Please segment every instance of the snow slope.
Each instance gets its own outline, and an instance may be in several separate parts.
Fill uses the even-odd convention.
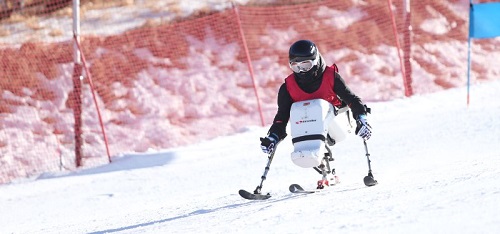
[[[497,148],[500,141],[500,93],[500,81],[493,81],[471,87],[472,101],[468,108],[465,104],[465,88],[457,88],[426,95],[386,102],[368,103],[373,110],[370,118],[374,133],[368,144],[374,174],[380,185],[365,188],[362,181],[368,170],[362,140],[355,135],[333,148],[337,172],[342,182],[323,193],[307,195],[292,195],[287,191],[290,183],[299,183],[306,187],[312,188],[320,175],[311,169],[299,168],[292,163],[289,156],[292,146],[289,138],[279,146],[263,189],[274,196],[267,201],[248,201],[238,197],[238,189],[254,190],[260,181],[267,159],[260,151],[258,137],[266,134],[267,128],[249,126],[240,133],[180,148],[118,157],[111,164],[70,174],[47,174],[35,181],[11,184],[0,187],[0,233],[321,233],[497,233],[500,229],[500,185],[497,178],[500,174],[500,153]]]

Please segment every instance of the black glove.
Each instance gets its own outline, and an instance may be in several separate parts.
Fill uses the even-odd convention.
[[[261,144],[261,148],[264,153],[269,154],[273,152],[275,147],[279,140],[279,138],[276,134],[272,133],[266,137],[262,137],[260,138]]]
[[[371,126],[367,123],[366,115],[359,115],[357,122],[356,120],[357,126],[355,132],[355,134],[359,136],[365,140],[365,141],[369,139],[371,136],[372,130]]]

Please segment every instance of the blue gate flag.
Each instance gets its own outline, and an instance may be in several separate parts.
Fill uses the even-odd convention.
[[[470,21],[469,32],[469,37],[474,38],[491,38],[495,37],[500,36],[500,2],[489,2],[491,3],[486,3],[470,4],[470,16],[469,23]]]

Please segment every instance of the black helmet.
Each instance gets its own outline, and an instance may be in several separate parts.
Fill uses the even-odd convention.
[[[315,44],[312,42],[308,40],[300,40],[292,44],[289,50],[289,62],[298,62],[306,60],[314,60],[318,54],[318,50]]]
[[[322,77],[325,67],[322,57],[318,50],[316,46],[312,41],[306,40],[299,40],[292,44],[289,50],[289,65],[298,80],[296,81],[300,83],[304,82],[308,83],[314,80],[318,80]]]

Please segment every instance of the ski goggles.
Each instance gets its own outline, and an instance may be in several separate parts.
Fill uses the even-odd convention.
[[[310,70],[316,65],[317,65],[319,60],[319,56],[316,56],[314,59],[306,60],[298,62],[290,62],[289,65],[290,67],[295,73],[306,72]]]

